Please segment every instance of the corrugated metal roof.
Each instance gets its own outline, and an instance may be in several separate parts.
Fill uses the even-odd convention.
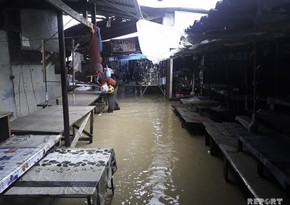
[[[106,17],[111,16],[115,16],[123,18],[133,19],[139,19],[143,18],[140,7],[137,0],[84,0],[60,0],[65,4],[66,4],[74,10],[81,13],[88,11],[90,13],[93,9],[95,3],[96,7],[96,14],[106,16]],[[23,8],[30,9],[28,8],[35,9],[51,9],[51,5],[49,5],[43,0],[0,0],[1,4],[2,5],[7,8],[16,8],[20,9]]]
[[[209,11],[208,15],[201,18],[200,20],[195,22],[187,31],[189,37],[188,39],[192,45],[191,49],[197,52],[204,50],[215,50],[223,46],[230,46],[245,45],[252,41],[264,41],[276,39],[289,36],[290,28],[289,20],[290,2],[289,0],[271,0],[263,1],[241,0],[225,0],[217,3],[216,8]]]
[[[134,18],[139,19],[143,18],[140,7],[137,1],[138,0],[89,0],[89,2],[94,3],[96,3],[96,10],[99,12],[103,13],[103,15],[112,15],[116,16],[120,15],[133,17]]]

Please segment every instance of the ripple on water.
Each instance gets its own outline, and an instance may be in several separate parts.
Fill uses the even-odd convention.
[[[135,184],[135,188],[132,192],[132,195],[121,204],[138,204],[137,200],[144,204],[152,205],[156,205],[169,204],[179,205],[179,195],[175,193],[176,189],[172,177],[172,172],[174,168],[174,162],[178,160],[175,156],[174,145],[171,139],[172,137],[171,129],[164,130],[163,123],[161,123],[160,119],[154,117],[152,118],[153,142],[154,142],[150,153],[152,157],[152,161],[147,169],[143,170],[134,178]],[[144,155],[148,155],[148,150],[142,150],[145,152]]]

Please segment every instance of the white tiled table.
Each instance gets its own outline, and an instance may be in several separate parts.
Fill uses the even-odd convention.
[[[6,189],[14,182],[24,174],[25,172],[42,158],[50,148],[51,148],[60,140],[61,136],[59,135],[25,135],[21,136],[13,136],[9,138],[5,141],[0,144],[0,194]]]
[[[102,205],[105,203],[105,195],[107,188],[113,188],[113,183],[112,176],[117,168],[114,151],[113,149],[99,148],[69,148],[71,149],[63,148],[57,148],[46,156],[40,162],[36,164],[11,187],[5,194],[5,196],[16,197],[37,197],[41,196],[46,197],[83,198],[87,198],[89,205],[90,203]]]

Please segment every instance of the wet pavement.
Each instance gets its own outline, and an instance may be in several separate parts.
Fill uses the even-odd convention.
[[[132,96],[118,98],[121,109],[112,113],[95,114],[94,127],[94,140],[92,144],[88,144],[85,142],[79,142],[77,147],[110,147],[114,148],[116,155],[118,170],[114,175],[115,191],[114,197],[109,189],[106,204],[111,205],[207,205],[241,205],[246,203],[240,188],[236,183],[226,183],[223,179],[223,165],[221,157],[212,157],[208,152],[208,148],[204,143],[204,136],[193,134],[192,130],[183,128],[182,129],[180,120],[173,111],[171,104],[176,102],[170,102],[161,95],[146,95],[142,97],[136,97]],[[25,201],[8,201],[7,204],[51,204],[55,205],[64,204],[75,205],[87,204],[86,199],[30,199]]]

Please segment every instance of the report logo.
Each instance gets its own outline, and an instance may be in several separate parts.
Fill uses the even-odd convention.
[[[283,202],[283,198],[248,198],[247,201],[247,205],[283,205],[282,202]]]

